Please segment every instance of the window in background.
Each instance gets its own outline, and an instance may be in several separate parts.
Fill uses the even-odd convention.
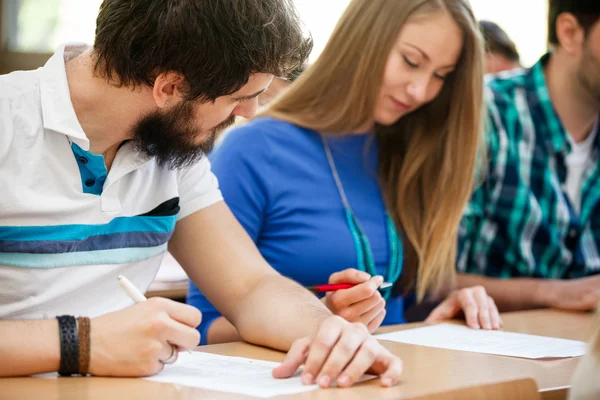
[[[69,41],[80,41],[92,44],[94,38],[95,22],[101,0],[4,0],[6,9],[16,23],[12,23],[7,34],[7,50],[13,52],[36,53],[52,53],[61,43]]]
[[[56,27],[59,22],[59,0],[48,0],[44,1],[26,0],[5,0],[7,9],[12,21],[11,28],[12,32],[9,31],[7,47],[9,51],[30,52],[45,52],[51,50],[50,42],[55,35]]]
[[[93,42],[96,17],[101,0],[3,0],[8,11],[17,23],[8,24],[8,50],[18,52],[51,53],[63,42],[72,41]],[[516,43],[521,55],[524,66],[531,66],[546,50],[546,34],[547,0],[470,0],[477,18],[494,21],[502,27]],[[314,61],[322,51],[337,22],[350,0],[294,0],[300,14],[307,28],[312,34],[315,43],[313,52],[310,57],[310,62]]]

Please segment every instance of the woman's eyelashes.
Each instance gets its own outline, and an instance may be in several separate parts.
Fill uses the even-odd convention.
[[[418,68],[419,66],[420,65],[416,62],[412,60],[408,57],[407,56],[403,56],[404,61],[406,62],[409,67],[414,68]]]
[[[410,68],[417,69],[421,66],[420,65],[407,56],[403,55],[403,58],[405,62]],[[433,76],[437,79],[442,80],[440,81],[445,81],[450,73],[444,74],[434,73]]]

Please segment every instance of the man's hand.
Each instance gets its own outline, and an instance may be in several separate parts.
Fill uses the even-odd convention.
[[[339,272],[333,273],[329,279],[329,284],[348,283],[357,284],[354,287],[327,293],[324,302],[331,312],[341,317],[350,322],[359,322],[365,325],[370,333],[380,326],[386,314],[385,305],[386,303],[377,289],[383,282],[383,278],[380,276],[371,277],[368,273],[351,268]]]
[[[460,311],[464,312],[465,318],[468,326],[474,329],[502,329],[502,323],[497,306],[494,301],[487,293],[483,286],[472,287],[454,291],[437,307],[431,312],[425,322],[437,322],[450,319],[457,315]]]
[[[337,315],[324,320],[314,336],[296,340],[281,365],[274,369],[273,374],[275,378],[289,378],[304,363],[302,378],[304,384],[318,383],[322,387],[329,387],[335,382],[341,387],[348,387],[352,385],[366,372],[379,375],[381,385],[387,387],[392,386],[398,382],[403,367],[400,359],[393,355],[368,333],[367,328],[362,323],[350,323]]]
[[[90,364],[89,368],[91,375],[108,376],[147,376],[155,374],[161,371],[165,365],[160,361],[167,360],[172,354],[174,345],[178,350],[187,350],[195,348],[199,344],[200,336],[195,327],[199,325],[201,320],[201,312],[194,307],[163,298],[152,298],[146,301],[116,312],[110,313],[91,320]]]
[[[540,288],[544,293],[540,293],[540,296],[546,299],[545,304],[549,307],[568,310],[586,311],[596,308],[600,303],[600,275],[568,280],[555,280],[549,281]]]

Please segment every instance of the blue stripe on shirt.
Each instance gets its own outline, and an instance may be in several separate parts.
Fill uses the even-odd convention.
[[[122,264],[141,261],[163,253],[167,250],[167,242],[159,246],[142,248],[128,248],[104,250],[100,250],[92,252],[77,252],[53,254],[4,253],[0,253],[0,265],[25,268],[38,269],[45,269],[71,266],[113,264]]]
[[[124,232],[112,234],[92,236],[81,240],[56,240],[0,241],[1,252],[14,253],[51,254],[75,252],[82,252],[124,248],[153,247],[166,243],[170,238],[173,232]]]
[[[167,216],[142,216],[118,217],[105,224],[99,224],[91,225],[83,224],[40,226],[0,226],[0,249],[3,249],[2,242],[7,241],[58,241],[83,240],[95,236],[109,235],[117,233],[140,232],[149,232],[164,233],[173,231],[176,223],[177,215],[171,215]]]

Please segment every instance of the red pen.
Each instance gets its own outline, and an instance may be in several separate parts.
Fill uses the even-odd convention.
[[[330,292],[339,290],[348,289],[356,286],[356,284],[344,283],[338,284],[323,284],[311,286],[306,286],[305,288],[315,293],[319,293]],[[390,282],[383,282],[379,287],[379,289],[384,289],[392,286],[394,284]]]

